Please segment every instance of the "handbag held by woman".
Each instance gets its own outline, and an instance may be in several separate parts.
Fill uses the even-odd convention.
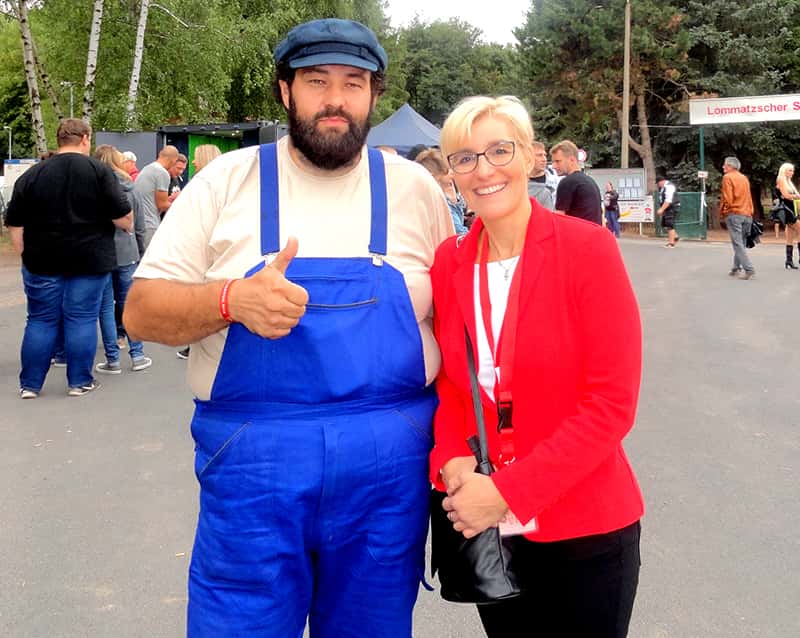
[[[438,575],[441,586],[440,593],[444,599],[453,602],[477,604],[491,603],[516,597],[523,593],[514,560],[515,550],[520,544],[529,542],[522,536],[502,536],[498,527],[491,527],[469,539],[456,531],[442,506],[446,494],[433,489],[430,500],[431,518],[432,573]],[[471,340],[465,330],[472,397],[479,437],[471,437],[469,443],[477,461],[476,472],[489,476],[493,471],[489,458],[486,431],[479,394],[476,368]]]

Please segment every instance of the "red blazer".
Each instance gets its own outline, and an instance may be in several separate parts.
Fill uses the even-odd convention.
[[[620,442],[634,424],[641,374],[641,326],[636,299],[614,237],[606,229],[580,219],[551,213],[532,200],[532,211],[523,251],[520,309],[512,389],[516,462],[493,474],[493,481],[515,515],[523,522],[537,516],[539,531],[527,537],[535,541],[553,541],[617,530],[638,520],[643,514],[643,497]],[[438,471],[451,457],[471,455],[465,439],[476,432],[466,359],[464,324],[477,344],[473,293],[474,269],[481,223],[478,219],[459,246],[458,238],[450,238],[438,248],[431,274],[434,299],[434,328],[444,361],[436,384],[440,400],[434,423],[435,444],[431,454],[431,479],[439,490],[445,490]],[[495,402],[481,391],[492,461],[496,466],[499,447]]]

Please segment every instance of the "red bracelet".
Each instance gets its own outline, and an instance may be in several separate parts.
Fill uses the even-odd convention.
[[[225,282],[221,290],[219,301],[219,308],[222,318],[229,323],[233,322],[230,312],[229,303],[229,294],[232,286],[236,279],[227,279]]]

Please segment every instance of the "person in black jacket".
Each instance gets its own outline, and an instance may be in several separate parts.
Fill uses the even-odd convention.
[[[612,182],[607,182],[603,200],[605,216],[608,230],[618,238],[620,237],[620,233],[619,214],[620,214],[618,201],[619,199],[619,194],[614,188]]]

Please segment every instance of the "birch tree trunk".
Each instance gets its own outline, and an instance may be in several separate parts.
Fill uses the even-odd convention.
[[[135,110],[142,62],[144,49],[144,39],[150,2],[147,0],[141,0],[141,5],[136,37],[134,53],[133,66],[130,79],[129,90],[125,118],[127,131],[131,129],[137,124],[136,112]]]
[[[95,80],[97,68],[97,62],[102,21],[104,6],[104,0],[95,0],[94,5],[87,58],[84,87],[83,110],[83,119],[90,123],[93,114],[95,87]]]
[[[26,0],[20,0],[12,3],[12,7],[15,11],[19,25],[22,43],[24,67],[29,94],[32,124],[36,137],[36,143],[37,153],[42,154],[46,153],[48,149],[41,108],[41,102],[38,84],[34,54],[33,39],[28,18]]]
[[[33,51],[34,59],[38,74],[39,77],[52,104],[56,116],[58,120],[63,119],[63,113],[61,109],[57,95],[53,87],[48,73],[44,64],[41,60],[34,45]]]

